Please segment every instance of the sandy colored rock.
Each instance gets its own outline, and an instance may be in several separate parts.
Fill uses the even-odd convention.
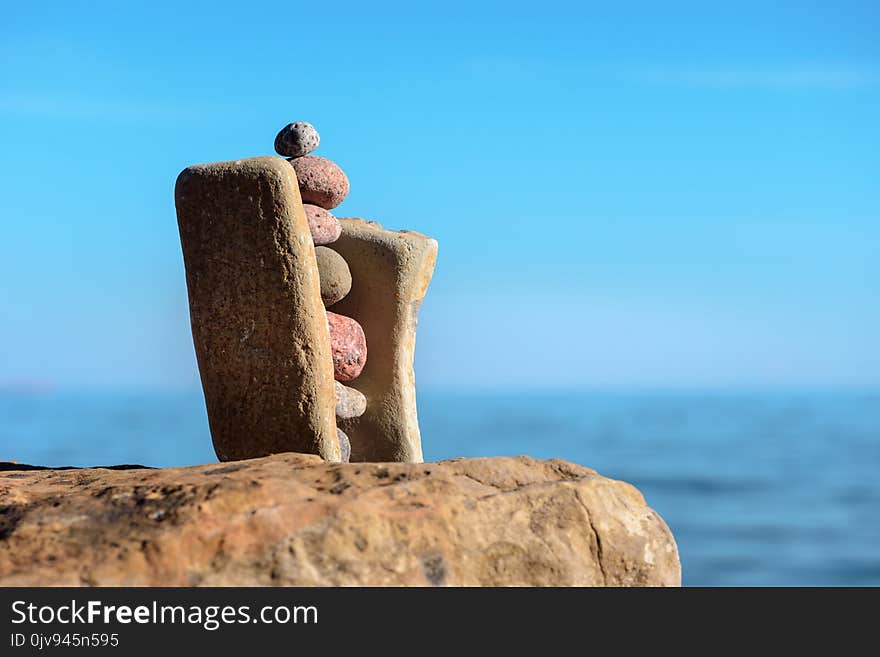
[[[314,455],[283,454],[250,461],[161,470],[0,471],[0,586],[82,585],[113,586],[308,586],[319,585],[390,586],[679,586],[680,568],[675,541],[666,525],[635,488],[563,460],[538,461],[527,457],[471,459],[422,464],[329,464]]]
[[[315,254],[293,169],[282,158],[262,157],[188,167],[178,176],[175,197],[186,272],[193,336],[215,450],[221,460],[240,459],[291,451],[315,454],[337,462],[340,455],[336,434],[332,360]]]
[[[342,203],[349,193],[350,188],[349,181],[346,175],[336,163],[328,159],[317,156],[310,155],[288,160],[295,170],[299,183],[299,188],[303,202],[316,205],[325,209],[330,210]]]
[[[349,419],[361,416],[364,412],[366,408],[366,397],[359,391],[335,381],[336,406],[335,411],[337,419]]]
[[[320,280],[320,294],[325,307],[331,306],[346,296],[351,289],[352,281],[350,270],[344,258],[331,248],[324,246],[316,246],[315,251]]]
[[[415,334],[419,309],[431,279],[438,249],[437,241],[416,232],[384,230],[379,224],[358,219],[340,219],[342,234],[333,247],[348,262],[353,282],[350,293],[334,306],[333,311],[356,319],[364,329],[370,356],[360,376],[349,384],[367,397],[367,411],[359,418],[340,421],[340,426],[352,440],[352,461],[396,461],[419,462],[423,459],[417,414],[414,370]]]
[[[327,210],[311,204],[305,204],[303,205],[311,234],[315,245],[322,245],[329,244],[337,240],[341,232],[341,226],[336,217]]]
[[[345,382],[350,381],[359,376],[367,360],[367,346],[364,331],[357,321],[351,318],[327,311],[327,320],[329,331],[332,358],[335,380]]]

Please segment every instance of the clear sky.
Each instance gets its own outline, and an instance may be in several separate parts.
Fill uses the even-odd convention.
[[[5,2],[0,36],[0,386],[191,386],[197,381],[173,199],[175,175],[192,163],[270,154],[277,129],[291,120],[309,120],[322,134],[321,155],[335,159],[349,174],[352,192],[336,214],[378,220],[388,227],[416,229],[439,239],[441,253],[420,321],[417,364],[418,382],[425,385],[876,385],[880,383],[880,6],[873,2],[454,2],[432,3],[46,2]]]

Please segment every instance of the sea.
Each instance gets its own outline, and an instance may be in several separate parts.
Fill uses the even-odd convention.
[[[671,528],[680,552],[685,586],[880,586],[880,390],[713,390],[661,391],[622,389],[556,390],[420,390],[419,414],[425,460],[523,454],[541,458],[564,458],[635,485]],[[172,392],[0,392],[0,459],[47,466],[91,466],[129,463],[163,467],[215,462],[201,391]]]

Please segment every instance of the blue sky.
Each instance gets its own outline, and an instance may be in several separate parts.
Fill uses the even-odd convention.
[[[420,320],[416,376],[426,386],[561,385],[880,385],[880,39],[880,10],[872,2],[685,2],[415,3],[215,3],[7,3],[0,31],[0,227],[0,387],[192,386],[197,382],[173,200],[174,177],[188,164],[270,154],[276,131],[289,120],[310,120],[322,133],[321,155],[335,159],[349,174],[353,191],[337,212],[427,233],[440,241],[440,259]]]

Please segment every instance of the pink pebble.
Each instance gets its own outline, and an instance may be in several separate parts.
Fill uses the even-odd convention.
[[[340,236],[342,227],[336,217],[326,210],[318,206],[310,204],[303,205],[311,234],[315,245],[325,245],[336,241]]]
[[[316,205],[329,210],[339,205],[347,196],[350,188],[347,176],[337,164],[330,160],[319,156],[307,155],[307,156],[288,159],[296,172],[301,196],[303,202]]]
[[[367,348],[365,335],[362,328],[358,322],[351,318],[327,311],[331,347],[335,379],[344,382],[354,380],[362,371],[367,359]]]

